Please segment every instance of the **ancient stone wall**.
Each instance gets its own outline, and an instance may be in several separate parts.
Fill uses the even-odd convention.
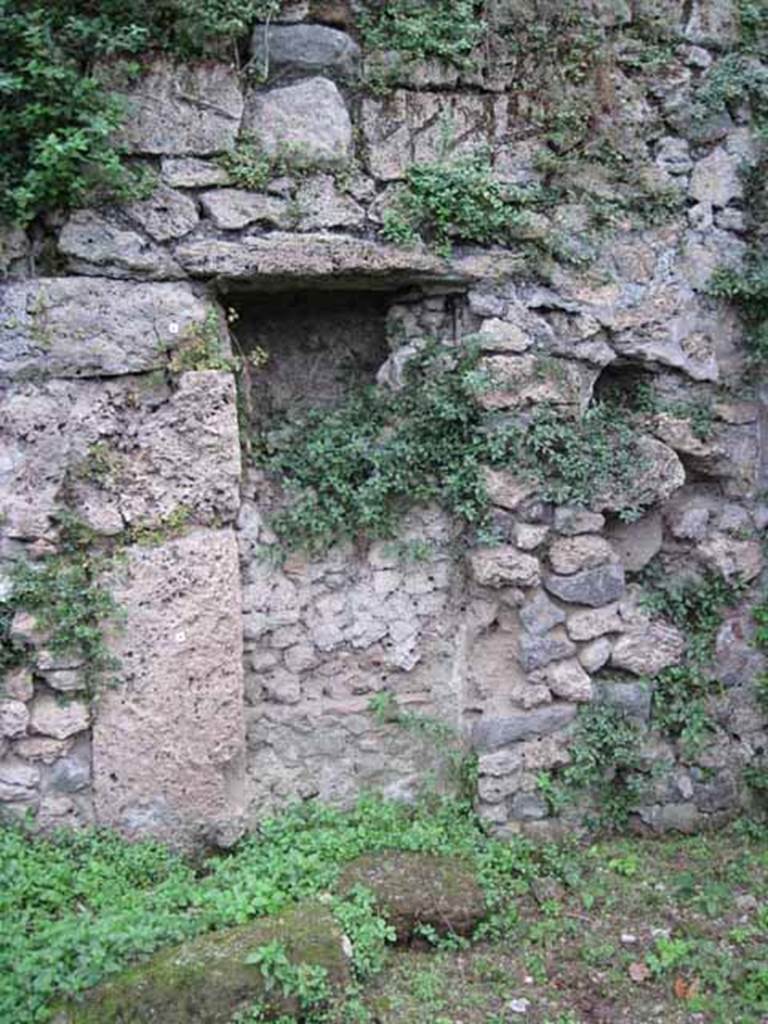
[[[136,82],[117,82],[129,105],[124,138],[134,159],[159,176],[150,198],[76,212],[1,239],[0,332],[0,555],[6,596],[19,557],[41,564],[62,549],[62,508],[89,526],[104,582],[124,612],[108,629],[116,666],[91,698],[82,662],[48,648],[46,630],[20,608],[5,639],[32,652],[6,675],[0,710],[0,802],[16,811],[33,810],[43,825],[95,821],[180,842],[224,844],[287,801],[316,797],[345,805],[369,788],[409,800],[440,770],[444,754],[429,737],[377,719],[370,698],[387,691],[401,708],[448,723],[479,756],[478,810],[497,830],[551,833],[584,817],[582,804],[554,808],[540,782],[568,764],[580,708],[595,702],[618,707],[638,729],[648,784],[632,820],[653,829],[701,827],[752,802],[742,771],[766,754],[768,736],[753,684],[765,666],[752,641],[766,521],[766,404],[750,368],[738,313],[707,290],[716,267],[741,263],[751,236],[747,171],[765,158],[748,102],[700,110],[697,92],[739,37],[736,3],[583,4],[599,25],[607,64],[581,88],[598,138],[611,138],[611,159],[588,146],[571,167],[520,78],[520,58],[503,26],[520,5],[491,4],[498,22],[471,66],[361,51],[351,4],[288,3],[274,23],[254,30],[248,75],[224,63],[181,66],[153,59]],[[519,420],[545,405],[575,423],[603,396],[643,380],[662,398],[644,419],[633,489],[607,488],[583,508],[559,502],[513,468],[486,470],[497,543],[463,549],[458,525],[435,506],[409,512],[397,542],[429,541],[424,558],[411,562],[388,543],[337,545],[327,555],[275,561],[270,515],[286,499],[281,483],[240,456],[244,417],[340,398],[339,369],[352,360],[358,378],[397,388],[407,359],[429,337],[449,346],[473,337],[493,385],[478,397],[487,410]],[[499,182],[548,189],[559,174],[558,199],[538,204],[503,245],[405,246],[382,242],[381,226],[412,166],[481,151]],[[665,578],[694,579],[708,572],[745,586],[717,631],[707,742],[694,755],[653,725],[651,677],[681,661],[688,638],[642,603],[643,572],[653,563]],[[266,366],[241,387],[240,418],[226,324],[230,322],[237,356],[264,348]],[[256,146],[270,173],[248,188],[232,169],[237,145]],[[671,41],[655,63],[641,59],[651,24]],[[694,430],[690,409],[706,410],[707,431]]]

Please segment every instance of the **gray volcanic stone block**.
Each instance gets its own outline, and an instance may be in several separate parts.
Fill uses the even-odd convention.
[[[560,608],[541,590],[536,590],[521,608],[520,613],[521,622],[528,633],[541,636],[556,626],[564,622],[566,618],[565,612]]]
[[[345,102],[334,83],[323,77],[315,77],[295,84],[266,91],[252,91],[248,94],[243,120],[243,130],[257,138],[268,155],[284,154],[303,164],[338,164],[350,157],[352,146],[352,125]]]
[[[117,89],[126,102],[128,116],[120,132],[120,139],[131,152],[177,156],[202,156],[224,151],[234,146],[238,135],[243,108],[243,100],[238,72],[232,66],[208,62],[191,65],[176,65],[163,58],[151,63],[145,75],[127,89],[118,85]]]
[[[113,376],[162,368],[166,361],[166,351],[188,327],[203,324],[208,306],[184,283],[143,283],[94,278],[61,277],[31,280],[0,287],[0,326],[3,344],[0,350],[0,375],[16,376],[34,374],[57,377]]]
[[[608,681],[599,685],[597,695],[599,699],[623,712],[624,714],[641,722],[647,722],[650,718],[652,694],[652,688],[649,684],[642,682],[618,681]]]
[[[127,835],[150,834],[181,847],[192,847],[207,836],[211,840],[235,834],[245,803],[244,749],[245,744],[239,565],[237,543],[232,530],[197,529],[158,546],[130,548],[110,585],[117,603],[126,610],[124,628],[113,638],[112,649],[120,664],[121,684],[101,693],[93,729],[94,794],[97,820]]]
[[[68,265],[70,270],[88,275],[124,278],[161,279],[177,279],[184,276],[179,266],[164,249],[148,241],[135,231],[127,229],[114,219],[92,210],[79,210],[72,214],[60,233],[59,242],[59,251],[69,257]]]
[[[314,24],[255,26],[251,42],[251,58],[257,73],[266,78],[277,72],[326,73],[350,76],[355,73],[360,58],[360,50],[356,42],[347,34],[336,29]]]
[[[619,599],[623,595],[625,587],[625,576],[623,567],[615,562],[607,565],[587,570],[568,576],[547,575],[543,580],[545,588],[558,597],[571,603],[598,607]]]
[[[523,667],[526,671],[534,670],[542,667],[553,661],[571,657],[577,651],[575,646],[565,635],[549,634],[544,636],[536,635],[522,635],[520,642],[520,660]]]
[[[484,717],[474,724],[472,731],[472,743],[475,748],[482,751],[495,750],[513,742],[536,737],[545,736],[558,731],[572,722],[576,715],[576,707],[571,704],[553,704],[536,710],[500,717]]]
[[[406,250],[400,247],[383,245],[371,241],[327,233],[292,234],[288,232],[273,232],[268,235],[247,235],[237,241],[200,240],[183,242],[176,247],[174,256],[192,277],[220,277],[234,279],[262,278],[267,283],[277,286],[301,283],[331,284],[335,287],[388,287],[395,284],[422,281],[462,280],[462,275],[457,273],[444,261],[429,253]]]

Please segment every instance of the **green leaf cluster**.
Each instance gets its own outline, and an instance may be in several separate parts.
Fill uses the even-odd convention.
[[[453,241],[474,242],[483,245],[508,242],[516,231],[527,224],[527,209],[544,204],[550,200],[545,190],[538,185],[518,186],[507,185],[496,178],[488,157],[482,151],[445,161],[414,163],[407,168],[404,184],[395,201],[385,213],[382,234],[385,239],[400,244],[412,244],[421,239],[442,252],[449,252]]]
[[[743,268],[722,267],[714,273],[710,282],[710,291],[715,295],[729,300],[736,304],[742,314],[747,330],[747,343],[755,361],[762,365],[768,364],[768,255],[762,257],[755,251]]]
[[[255,459],[267,472],[283,478],[291,501],[274,516],[271,524],[286,549],[322,553],[335,543],[355,538],[394,539],[403,513],[415,506],[437,502],[473,532],[476,539],[487,540],[492,536],[491,508],[484,481],[484,466],[508,467],[540,484],[544,500],[585,505],[610,489],[626,496],[629,516],[643,503],[644,495],[638,489],[638,468],[642,465],[634,427],[607,405],[597,404],[576,421],[544,405],[519,421],[501,420],[483,411],[476,399],[493,383],[481,367],[479,351],[469,342],[450,347],[429,343],[406,364],[404,384],[398,391],[370,388],[353,395],[336,408],[311,410],[303,419],[275,426],[258,436],[254,445]]]
[[[393,50],[414,59],[440,58],[462,68],[469,65],[472,51],[483,36],[485,29],[480,13],[483,5],[475,0],[389,0],[385,3],[369,0],[360,11],[357,18],[365,46],[369,49]]]
[[[114,138],[124,113],[122,105],[106,90],[97,70],[98,63],[129,59],[153,49],[187,58],[208,55],[225,41],[233,41],[244,34],[255,20],[275,11],[280,0],[103,0],[99,4],[77,0],[0,0],[0,218],[24,225],[46,210],[73,208],[101,195],[130,196],[146,184],[126,167]]]
[[[606,702],[595,702],[587,706],[580,712],[570,749],[571,761],[562,771],[561,780],[568,788],[592,791],[595,795],[601,823],[616,827],[623,826],[640,799],[645,788],[639,729],[621,710]]]
[[[650,613],[670,620],[686,637],[686,648],[683,663],[665,668],[654,678],[653,719],[656,725],[669,735],[680,740],[682,750],[686,756],[693,757],[700,751],[713,727],[706,705],[707,698],[712,691],[714,683],[709,670],[714,653],[715,640],[725,609],[734,603],[743,592],[744,586],[738,581],[730,582],[713,572],[699,579],[670,583],[657,579],[643,599],[643,605]]]
[[[40,631],[45,635],[47,648],[56,655],[75,655],[82,663],[82,674],[86,689],[92,696],[100,677],[117,665],[106,644],[104,630],[107,623],[118,619],[120,611],[111,593],[101,580],[108,565],[108,559],[92,550],[90,532],[74,518],[62,515],[61,553],[46,556],[35,563],[19,559],[10,568],[10,592],[1,611],[8,646],[0,658],[0,669],[12,667],[25,659],[27,653],[18,645],[14,646],[7,635],[13,613],[21,609],[32,614]]]
[[[45,838],[32,836],[19,825],[0,827],[0,916],[5,924],[0,935],[0,1019],[18,1024],[42,1024],[51,1017],[50,1007],[56,999],[82,991],[160,947],[209,930],[244,923],[256,917],[279,912],[291,903],[332,889],[344,864],[364,853],[392,849],[460,856],[474,866],[491,907],[518,891],[523,880],[544,874],[561,878],[571,865],[565,846],[537,845],[521,837],[505,843],[489,840],[465,802],[441,801],[405,806],[368,797],[347,813],[318,804],[304,804],[262,824],[229,855],[206,860],[204,873],[152,841],[129,844],[104,831],[87,830]],[[358,893],[334,901],[334,912],[353,943],[353,964],[360,980],[379,968],[383,944],[389,941],[389,928],[373,913],[368,896]],[[304,976],[302,990],[312,993],[319,979]],[[272,967],[280,960],[279,951],[273,950]]]

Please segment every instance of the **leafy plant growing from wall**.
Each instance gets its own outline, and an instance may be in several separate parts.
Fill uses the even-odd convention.
[[[469,65],[473,49],[481,39],[485,30],[481,15],[482,4],[472,0],[394,0],[386,3],[374,2],[365,4],[360,11],[357,20],[367,49],[395,50],[414,61],[436,57],[463,68]]]
[[[95,5],[72,0],[0,0],[0,219],[27,224],[43,211],[75,207],[100,196],[128,196],[147,184],[127,167],[114,137],[124,115],[123,107],[106,89],[97,70],[99,62],[129,61],[148,51],[160,51],[184,58],[197,58],[229,46],[229,57],[236,55],[235,41],[248,31],[253,22],[276,11],[280,0],[135,0],[106,0]],[[134,62],[127,70],[138,71],[141,66]]]
[[[653,718],[656,725],[670,736],[679,739],[684,754],[691,759],[699,753],[714,726],[705,706],[707,698],[713,689],[711,667],[716,637],[725,609],[734,603],[743,592],[744,586],[737,581],[731,583],[715,573],[708,573],[702,579],[670,583],[657,580],[644,599],[644,606],[651,613],[670,620],[685,635],[687,643],[683,663],[665,669],[654,678]]]
[[[32,615],[48,649],[55,655],[75,656],[82,664],[80,671],[87,694],[92,696],[105,674],[117,666],[108,649],[104,634],[105,624],[119,620],[119,607],[101,579],[109,560],[93,550],[91,532],[70,514],[61,513],[60,518],[60,540],[58,553],[46,556],[37,562],[17,561],[10,569],[10,592],[3,609],[3,623],[7,640],[13,613],[22,610]],[[0,670],[22,663],[27,654],[20,645],[11,643],[0,664]]]
[[[509,241],[516,231],[528,225],[527,210],[550,201],[545,191],[539,185],[521,186],[506,185],[495,177],[488,156],[480,152],[450,160],[412,164],[406,171],[405,183],[393,204],[385,213],[382,234],[387,240],[401,244],[411,244],[419,240],[426,241],[442,253],[449,253],[453,241],[475,242],[484,245]]]
[[[480,353],[470,342],[453,347],[430,343],[408,362],[401,390],[368,388],[354,394],[333,409],[315,409],[296,422],[275,424],[255,438],[253,450],[257,464],[284,481],[290,502],[273,517],[272,524],[283,547],[319,554],[338,541],[360,538],[395,539],[402,514],[416,505],[437,502],[471,530],[476,541],[493,539],[491,507],[484,481],[484,466],[512,467],[515,472],[538,482],[547,501],[587,504],[609,488],[625,494],[630,517],[644,498],[636,489],[639,456],[634,426],[617,418],[612,409],[597,404],[578,421],[542,405],[522,422],[501,421],[481,408],[477,396],[493,384],[482,366]]]

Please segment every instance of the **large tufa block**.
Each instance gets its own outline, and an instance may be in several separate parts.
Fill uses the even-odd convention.
[[[176,65],[164,59],[159,59],[150,64],[144,75],[134,84],[127,88],[118,83],[114,86],[125,101],[128,115],[120,133],[120,140],[134,153],[177,156],[202,156],[231,149],[236,142],[243,110],[243,101],[239,76],[235,68],[224,64],[200,63],[193,65]]]
[[[209,307],[184,283],[139,283],[96,278],[63,277],[31,280],[0,287],[0,330],[3,336],[0,351],[0,376],[104,377],[143,372],[163,368],[167,360],[166,352],[187,329],[202,325]]]
[[[120,663],[118,687],[106,690],[99,699],[93,732],[94,795],[97,820],[130,837],[149,834],[187,849],[202,842],[229,843],[237,836],[246,801],[244,761],[245,745],[238,548],[233,531],[199,529],[157,547],[131,548],[112,585],[116,601],[125,611],[125,623],[111,645]]]
[[[283,155],[303,165],[331,165],[343,163],[352,155],[352,125],[345,102],[334,83],[325,78],[317,77],[268,91],[253,91],[248,95],[243,121],[243,130],[258,139],[265,152],[272,156]]]

